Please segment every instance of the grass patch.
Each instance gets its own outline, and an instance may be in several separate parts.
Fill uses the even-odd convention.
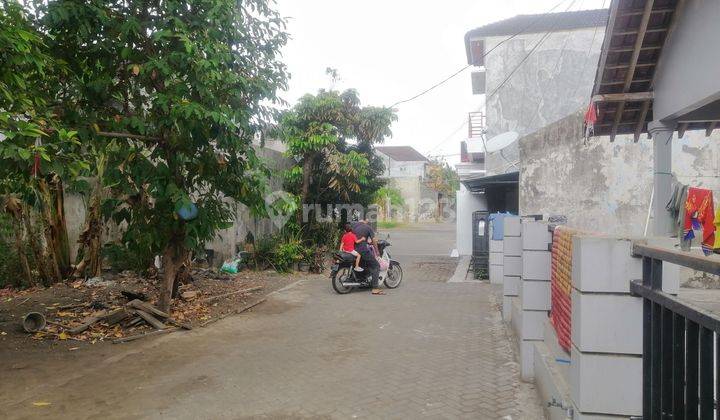
[[[378,228],[390,229],[400,227],[404,225],[405,224],[400,222],[394,221],[379,221],[377,224]]]

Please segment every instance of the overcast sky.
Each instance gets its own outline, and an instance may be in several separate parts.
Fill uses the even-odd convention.
[[[448,0],[442,1],[414,0],[278,0],[279,11],[289,19],[288,30],[292,38],[284,50],[284,59],[292,76],[289,90],[281,96],[291,104],[304,94],[332,86],[324,71],[328,66],[337,69],[341,79],[336,85],[337,89],[356,88],[364,105],[388,105],[416,94],[467,65],[464,44],[464,34],[470,29],[520,14],[543,13],[553,8],[560,0]],[[387,145],[411,145],[425,155],[445,154],[451,164],[459,160],[459,142],[464,139],[467,129],[458,129],[467,117],[467,113],[481,108],[483,96],[472,96],[469,69],[447,83],[418,99],[398,106],[398,120],[392,127],[393,137],[387,141]],[[570,10],[599,8],[604,2],[600,0],[576,0]],[[566,0],[555,11],[564,11],[573,0]]]

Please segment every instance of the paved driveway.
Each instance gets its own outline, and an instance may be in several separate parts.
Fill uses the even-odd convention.
[[[371,296],[368,291],[336,296],[326,278],[306,279],[278,293],[251,312],[219,321],[208,328],[167,336],[134,349],[125,356],[114,356],[95,366],[79,367],[73,376],[60,385],[19,391],[14,401],[5,407],[8,417],[31,418],[41,413],[53,418],[123,418],[218,419],[267,418],[321,419],[382,418],[412,419],[416,418],[535,419],[540,415],[530,385],[520,383],[513,351],[499,316],[497,290],[486,283],[444,283],[454,268],[453,259],[439,256],[440,250],[428,245],[431,256],[423,256],[417,241],[434,235],[391,231],[391,243],[406,272],[402,286],[384,296]],[[411,256],[399,246],[409,239],[414,245]],[[32,407],[32,401],[52,401],[50,407]],[[451,234],[440,229],[433,231],[436,237]]]

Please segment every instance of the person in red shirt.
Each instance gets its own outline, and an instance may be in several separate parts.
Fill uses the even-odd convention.
[[[346,223],[344,228],[346,233],[341,237],[340,250],[343,252],[349,253],[355,256],[355,266],[354,270],[360,272],[365,270],[359,266],[361,258],[360,254],[355,250],[355,244],[364,240],[364,238],[358,239],[353,232],[350,224]]]

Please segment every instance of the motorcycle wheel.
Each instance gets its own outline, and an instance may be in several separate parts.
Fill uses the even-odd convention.
[[[346,294],[352,291],[352,287],[348,287],[343,285],[343,281],[347,280],[351,273],[349,268],[342,268],[334,274],[331,280],[332,286],[336,293],[341,294]]]
[[[403,273],[401,268],[399,264],[395,263],[391,263],[389,268],[384,282],[386,287],[390,289],[397,288],[400,284],[403,277]]]

